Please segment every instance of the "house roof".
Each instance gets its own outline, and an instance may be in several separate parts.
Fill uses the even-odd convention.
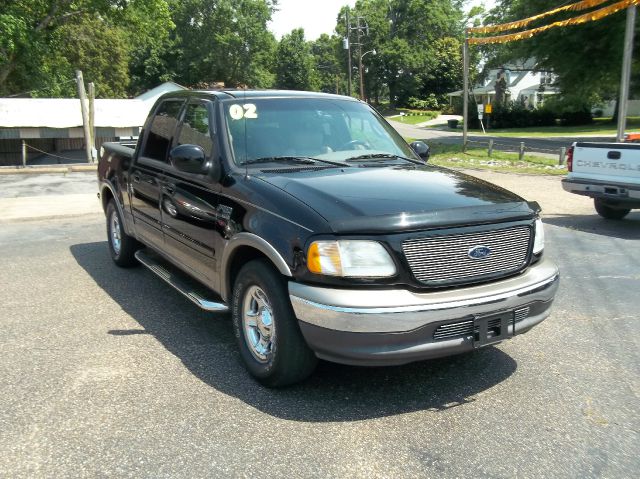
[[[62,99],[0,98],[0,128],[23,128],[36,127],[59,128],[70,128],[82,126],[82,118],[80,102],[78,99]],[[95,126],[121,128],[142,126],[153,103],[134,99],[96,99],[95,104]]]
[[[171,81],[167,81],[147,91],[142,94],[135,97],[135,99],[145,101],[154,101],[160,96],[165,93],[182,90],[187,90],[187,88],[181,85]]]

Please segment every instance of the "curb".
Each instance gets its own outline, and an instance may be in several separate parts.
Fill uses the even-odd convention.
[[[69,165],[51,166],[47,165],[29,166],[10,166],[6,167],[4,166],[0,167],[0,175],[25,174],[53,174],[60,173],[65,174],[73,172],[93,172],[97,171],[97,164],[87,165]]]

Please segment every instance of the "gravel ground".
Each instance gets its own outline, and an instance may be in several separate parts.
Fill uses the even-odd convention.
[[[114,266],[107,255],[103,217],[97,214],[51,220],[17,221],[0,225],[0,328],[0,477],[418,477],[597,477],[620,478],[635,477],[640,469],[639,352],[640,212],[633,212],[624,222],[606,222],[595,215],[590,200],[562,192],[557,178],[472,172],[540,202],[546,212],[547,254],[558,263],[563,277],[552,317],[530,332],[503,344],[462,356],[392,368],[359,368],[322,363],[314,376],[301,385],[278,391],[264,389],[249,378],[240,364],[228,317],[203,313],[142,267],[124,271]]]

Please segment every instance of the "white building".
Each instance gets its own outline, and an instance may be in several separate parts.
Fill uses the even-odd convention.
[[[63,158],[79,159],[83,157],[84,143],[84,136],[80,103],[79,99],[57,98],[0,98],[0,165],[22,165],[22,145],[24,140],[27,146],[28,156],[27,161],[51,153],[49,160]],[[166,82],[133,99],[95,99],[95,128],[96,146],[98,150],[103,142],[112,141],[122,138],[129,138],[137,136],[151,108],[159,96],[165,93],[187,88],[172,82]]]

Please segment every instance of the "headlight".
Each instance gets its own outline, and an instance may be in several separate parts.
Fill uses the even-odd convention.
[[[333,276],[350,277],[389,277],[396,274],[396,266],[384,247],[379,243],[374,241],[346,240],[338,241],[317,241],[312,243],[308,250],[307,259],[307,267],[313,273]]]
[[[538,254],[542,252],[544,248],[544,235],[543,224],[541,220],[537,219],[535,222],[535,236],[533,250],[533,254]]]

